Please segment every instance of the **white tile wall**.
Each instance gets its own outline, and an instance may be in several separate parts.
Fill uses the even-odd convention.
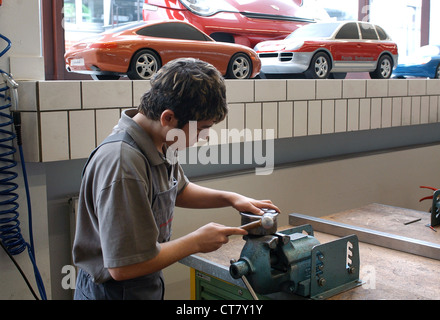
[[[69,150],[70,146],[69,142],[68,123],[68,112],[58,111],[56,112],[44,112],[40,113],[41,133],[40,141],[41,145],[41,157],[43,162],[50,161],[57,161],[70,159],[70,154]],[[22,144],[26,144],[24,140]],[[23,131],[28,129],[23,128]]]
[[[359,99],[350,99],[348,100],[347,109],[347,131],[355,131],[359,130]]]
[[[384,128],[391,127],[392,115],[392,99],[390,98],[383,98],[382,101],[382,128]]]
[[[285,138],[363,130],[372,130],[382,128],[440,122],[440,80],[412,79],[372,80],[307,80],[297,79],[281,80],[271,79],[269,80],[226,80],[227,94],[230,111],[225,121],[215,125],[212,129],[217,139],[211,138],[209,144],[221,143],[221,129],[235,129],[239,132],[246,128],[252,133],[257,129],[274,129],[275,138]],[[120,81],[23,81],[19,83],[19,110],[24,111],[26,124],[23,129],[25,148],[29,149],[26,156],[28,161],[53,161],[84,158],[109,134],[119,118],[121,110],[132,107],[137,107],[142,96],[150,87],[149,81],[118,80]],[[253,134],[251,140],[262,139]]]
[[[96,112],[96,146],[100,144],[112,131],[113,128],[117,123],[120,117],[120,109],[98,109]]]
[[[333,80],[329,81],[325,80],[316,80],[316,99],[320,100],[321,99],[337,99],[342,98],[342,80]]]
[[[347,131],[347,100],[336,100],[335,103],[335,132],[343,132]]]
[[[430,81],[432,80],[427,80],[427,84],[426,86],[427,90],[426,94],[429,95],[440,95],[440,84],[438,80]]]
[[[439,100],[437,96],[431,96],[430,98],[429,96],[430,102],[429,121],[430,123],[434,123],[438,121],[438,109],[439,107],[438,102]]]
[[[237,133],[242,132],[245,127],[245,116],[244,112],[245,108],[245,104],[243,103],[239,103],[241,104],[230,104],[229,106],[229,110],[227,118],[227,128],[231,130],[236,130]],[[240,135],[240,142],[244,142],[244,135]],[[234,141],[230,140],[230,142],[239,142],[235,140]]]
[[[212,126],[210,130],[211,130],[212,134],[210,134],[209,144],[212,145],[217,145],[221,143],[221,134],[223,129],[224,131],[227,127],[227,119],[225,119],[225,120]]]
[[[263,139],[267,139],[269,134],[271,134],[272,133],[268,131],[273,131],[273,133],[272,137],[273,137],[277,138],[278,134],[278,103],[276,102],[272,102],[268,103],[263,103],[262,110],[262,123],[263,135]]]
[[[38,116],[37,112],[21,112],[21,117],[22,127],[26,130],[22,130],[23,152],[28,162],[40,162],[40,144],[39,125]]]
[[[416,125],[420,124],[420,115],[421,105],[421,101],[420,97],[412,97],[411,100],[412,100],[411,109],[411,123],[412,125]]]
[[[275,80],[255,81],[255,101],[264,101],[262,102],[271,101],[282,101],[286,100],[287,91],[286,88],[287,83],[286,80],[277,80],[273,79]]]
[[[409,80],[399,79],[396,79],[388,81],[388,96],[404,96],[408,95],[408,81],[411,81]]]
[[[417,79],[415,79],[408,82],[408,95],[412,96],[415,95],[425,95],[426,93],[426,88],[427,80]]]
[[[392,98],[392,116],[391,125],[395,127],[396,126],[401,126],[402,124],[402,98],[400,97],[396,97],[398,98]]]
[[[118,107],[125,108],[133,106],[133,96],[132,81],[121,80],[101,81],[95,81],[92,80],[88,81],[82,81],[82,103],[84,109],[99,108],[105,108]]]
[[[137,80],[139,81],[134,81],[132,82],[133,90],[133,98],[132,105],[133,107],[137,107],[140,103],[142,97],[144,93],[148,91],[151,87],[150,82],[149,80]]]
[[[342,97],[345,98],[362,98],[366,96],[366,80],[354,79],[350,81],[343,81],[343,93]]]
[[[18,110],[21,111],[32,111],[36,112],[37,110],[37,82],[35,81],[21,81],[18,87],[19,102],[18,100]]]
[[[409,97],[403,97],[402,100],[402,126],[404,126],[411,125],[412,107],[412,99]]]
[[[388,95],[388,81],[383,81],[379,79],[373,79],[366,81],[366,97],[383,97]]]
[[[262,103],[246,103],[245,108],[245,127],[253,131],[260,129],[262,129]]]
[[[382,110],[382,98],[373,98],[372,100],[371,98],[370,110],[371,114],[370,129],[377,129],[381,128]]]
[[[359,130],[366,130],[370,129],[371,123],[371,100],[369,99],[360,99],[359,110]]]
[[[320,99],[315,101],[309,101],[308,104],[308,135],[316,135],[321,134],[321,118],[322,116],[321,103]]]
[[[42,81],[38,83],[38,88],[39,92],[38,96],[39,100],[39,111],[62,110],[81,109],[81,82],[75,81]]]
[[[316,81],[312,80],[298,80],[287,80],[287,100],[315,100],[316,94]]]
[[[278,115],[278,138],[291,138],[293,134],[293,102],[291,101],[288,101],[284,102],[279,102]]]
[[[421,103],[420,118],[420,122],[421,124],[425,124],[429,123],[429,97],[425,96],[422,96],[421,99]]]
[[[95,110],[78,110],[74,111],[69,111],[69,121],[70,155],[70,159],[76,159],[87,158],[96,145],[95,142]]]
[[[229,103],[242,102],[253,102],[255,97],[254,90],[254,82],[246,80],[237,80],[235,81],[226,81],[226,89],[228,101]]]
[[[294,102],[293,123],[293,135],[294,137],[305,136],[307,135],[308,123],[308,102],[306,101],[296,101]]]
[[[323,100],[322,103],[322,134],[327,134],[334,133],[335,131],[335,101],[333,100]]]

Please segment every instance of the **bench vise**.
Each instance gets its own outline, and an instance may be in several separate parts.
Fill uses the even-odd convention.
[[[234,279],[241,279],[256,300],[256,293],[264,295],[280,292],[284,292],[307,298],[318,299],[324,299],[362,284],[359,278],[360,262],[358,237],[353,235],[322,244],[314,237],[311,225],[304,225],[268,234],[264,231],[251,232],[243,238],[246,242],[241,252],[239,260],[231,260],[229,271]],[[244,213],[242,217],[242,223],[244,215],[249,220],[249,214]]]

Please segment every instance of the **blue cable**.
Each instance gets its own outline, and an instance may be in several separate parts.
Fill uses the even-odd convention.
[[[34,296],[38,299],[34,293],[23,273],[12,257],[13,255],[17,255],[27,249],[29,257],[33,266],[36,283],[42,300],[47,300],[44,284],[37,266],[35,254],[33,238],[32,215],[31,202],[28,182],[22,146],[21,131],[21,120],[19,112],[9,112],[12,105],[12,98],[5,93],[10,89],[7,83],[5,87],[0,88],[0,97],[5,101],[5,105],[0,105],[0,147],[0,183],[0,239],[1,245],[7,252],[20,271]],[[21,233],[18,209],[19,205],[17,201],[19,196],[15,191],[19,185],[13,181],[19,176],[13,170],[17,165],[14,156],[17,150],[13,145],[14,139],[17,139],[17,143],[19,150],[20,159],[25,187],[28,211],[28,218],[30,245],[25,241]],[[0,58],[11,48],[11,41],[0,33],[0,38],[7,42],[7,46],[0,54]],[[0,75],[4,74],[12,79],[12,76],[0,69]],[[16,132],[16,134],[11,130],[13,124]]]

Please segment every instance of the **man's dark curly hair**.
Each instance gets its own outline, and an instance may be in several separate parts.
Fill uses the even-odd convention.
[[[155,74],[151,80],[151,89],[142,96],[138,111],[153,120],[158,120],[164,110],[169,109],[173,111],[178,121],[178,128],[181,128],[190,121],[197,121],[212,120],[217,123],[223,120],[227,114],[226,90],[224,80],[219,71],[212,65],[203,61],[191,58],[183,58],[171,61],[165,65]]]

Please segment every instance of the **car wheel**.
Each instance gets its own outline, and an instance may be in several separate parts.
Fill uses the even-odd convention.
[[[305,72],[305,74],[306,78],[317,79],[326,79],[329,77],[331,66],[331,62],[329,57],[326,53],[322,52],[318,52],[320,53],[315,54],[312,59],[309,67]]]
[[[133,80],[148,80],[159,70],[161,66],[161,62],[159,56],[154,52],[150,50],[141,50],[133,56],[127,76]]]
[[[120,77],[121,76],[113,75],[91,75],[92,79],[95,80],[118,80]]]
[[[379,59],[376,70],[372,72],[370,72],[370,77],[373,79],[389,79],[391,76],[393,68],[393,62],[390,56],[386,55],[384,55]]]
[[[231,59],[228,66],[227,74],[227,78],[236,79],[248,79],[252,73],[252,64],[250,59],[246,54],[240,53],[236,53]]]
[[[436,79],[440,79],[440,64],[439,64],[436,69],[435,78]]]

